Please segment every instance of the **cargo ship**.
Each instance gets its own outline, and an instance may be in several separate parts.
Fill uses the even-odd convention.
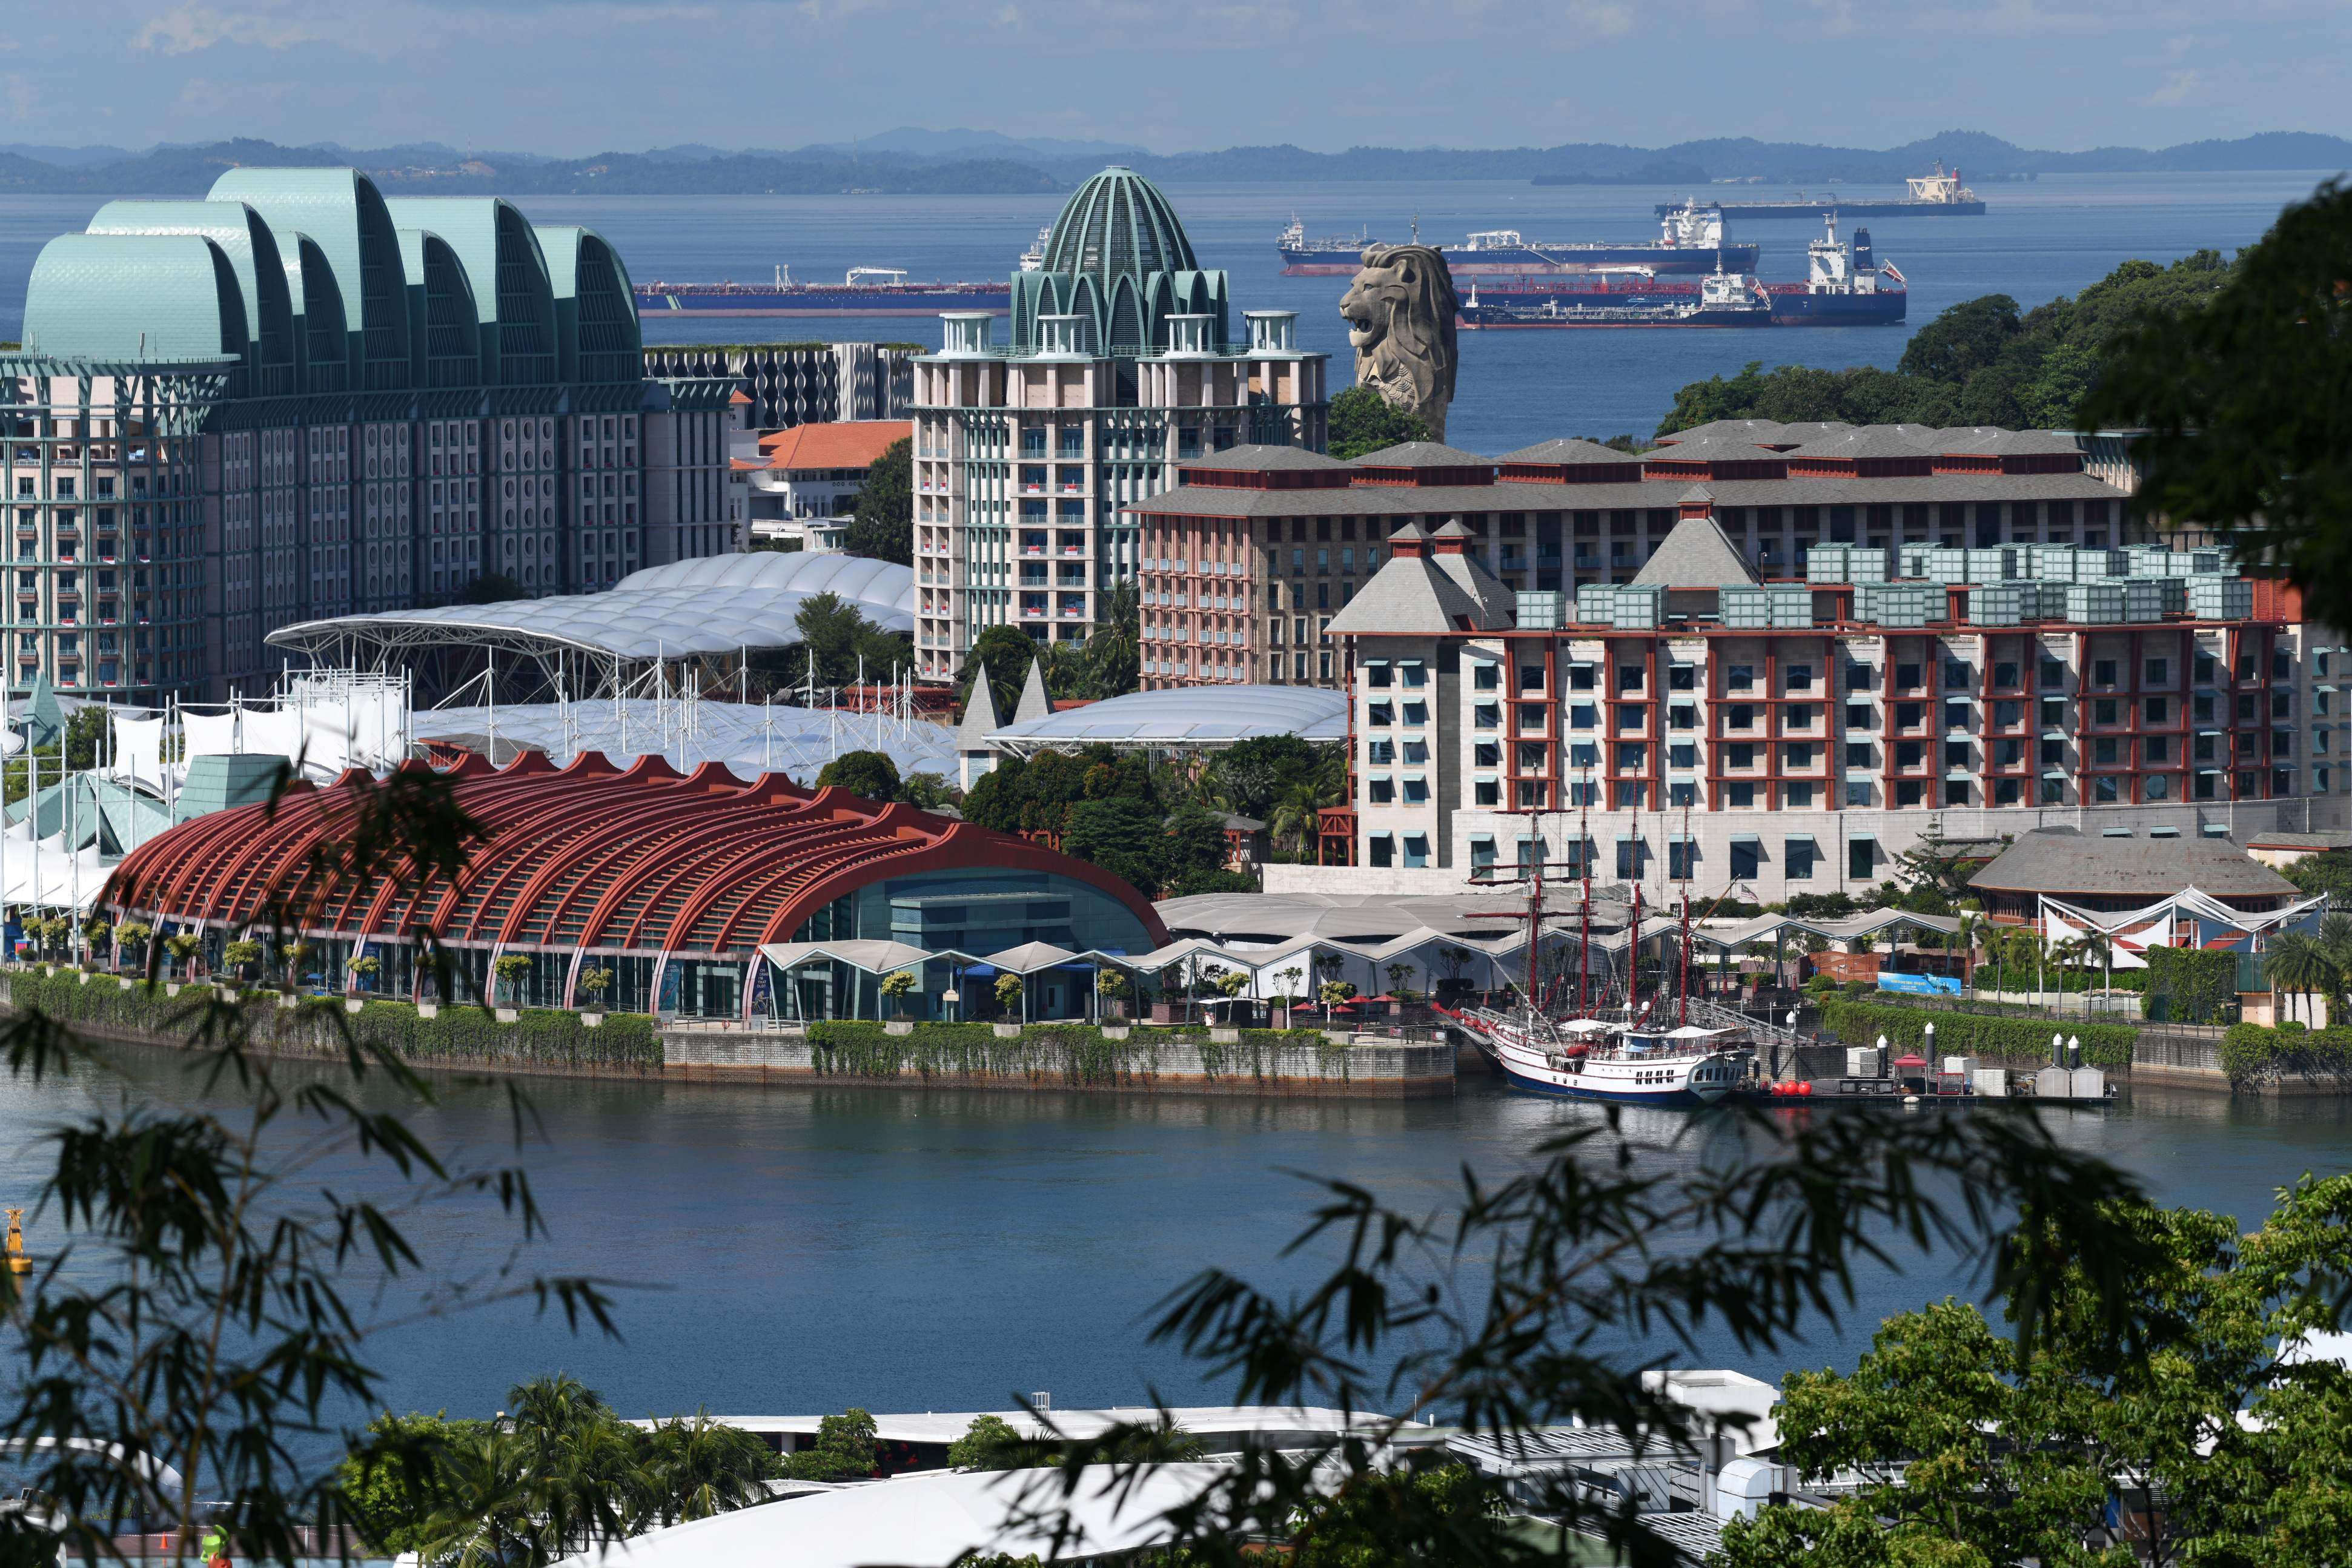
[[[1010,285],[1005,282],[908,282],[904,268],[851,267],[841,284],[797,282],[786,267],[779,266],[772,284],[654,282],[635,286],[635,292],[640,312],[674,311],[717,317],[771,317],[802,315],[856,314],[917,316],[952,310],[1007,313],[1010,306]]]
[[[1930,175],[1908,178],[1906,197],[1873,200],[1832,193],[1811,198],[1801,191],[1790,198],[1765,202],[1709,204],[1724,216],[1741,219],[1811,218],[1822,214],[1849,217],[1983,215],[1987,204],[1964,184],[1957,166],[1948,172],[1938,162]],[[1655,209],[1662,218],[1698,204],[1696,197],[1683,204],[1659,204]]]
[[[1465,329],[1659,327],[1760,327],[1773,325],[1770,300],[1757,279],[1744,274],[1717,272],[1699,280],[1691,295],[1679,298],[1569,290],[1530,290],[1508,300],[1491,293],[1483,301],[1475,283],[1459,310],[1458,325]]]
[[[1692,204],[1661,209],[1661,236],[1657,241],[1628,243],[1529,241],[1516,228],[1471,233],[1463,245],[1438,246],[1454,278],[1502,276],[1581,276],[1615,267],[1643,266],[1657,273],[1691,276],[1753,271],[1759,254],[1756,245],[1726,243],[1722,214],[1711,205]],[[1358,270],[1363,249],[1380,243],[1366,231],[1356,236],[1309,238],[1296,217],[1279,236],[1277,248],[1286,276],[1351,275]]]
[[[1635,319],[1614,321],[1595,319],[1591,312],[1601,309],[1671,310],[1697,305],[1708,282],[1658,278],[1643,268],[1622,268],[1571,278],[1518,280],[1472,287],[1482,316],[1475,320],[1466,303],[1459,321],[1464,327],[1609,325],[1721,325],[1724,321]],[[1833,218],[1824,235],[1808,246],[1808,277],[1802,281],[1756,284],[1767,302],[1770,326],[1893,325],[1906,319],[1907,281],[1894,263],[1876,261],[1867,228],[1856,229],[1851,245],[1840,240]]]

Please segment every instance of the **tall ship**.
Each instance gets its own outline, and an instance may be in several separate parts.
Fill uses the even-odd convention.
[[[1722,214],[1712,206],[1694,203],[1661,209],[1661,237],[1656,241],[1626,243],[1530,241],[1517,228],[1473,232],[1463,244],[1438,246],[1454,277],[1585,275],[1613,267],[1643,265],[1660,274],[1699,276],[1720,272],[1744,274],[1754,271],[1759,254],[1756,245],[1727,242]],[[1380,243],[1366,231],[1358,235],[1310,238],[1295,217],[1277,240],[1285,275],[1353,275],[1364,247]]]
[[[909,282],[905,269],[863,267],[850,268],[841,284],[795,281],[781,265],[772,283],[672,283],[662,281],[635,285],[635,293],[640,312],[687,312],[713,317],[773,317],[801,315],[855,314],[919,316],[950,310],[1010,312],[1010,285],[1006,282]]]
[[[1658,277],[1648,269],[1635,267],[1570,277],[1522,279],[1473,286],[1460,318],[1461,326],[1686,325],[1741,324],[1738,320],[1675,319],[1667,313],[1699,306],[1713,277],[1698,281]],[[1907,316],[1907,281],[1893,262],[1875,259],[1868,229],[1856,228],[1851,243],[1841,240],[1832,217],[1823,235],[1808,246],[1808,277],[1797,282],[1749,282],[1763,297],[1769,323],[1775,326],[1899,325]],[[1612,322],[1599,314],[1612,308],[1651,313]]]
[[[1517,1088],[1543,1094],[1666,1108],[1693,1108],[1754,1089],[1755,1052],[1744,1018],[1691,996],[1690,902],[1686,886],[1680,919],[1679,984],[1670,992],[1664,985],[1644,1002],[1637,997],[1643,928],[1640,888],[1634,887],[1622,993],[1608,977],[1591,975],[1590,856],[1585,857],[1574,984],[1546,985],[1541,964],[1544,922],[1559,917],[1545,908],[1544,862],[1539,853],[1527,870],[1528,955],[1524,978],[1508,1006],[1438,1008]]]
[[[1983,215],[1987,204],[1963,183],[1958,167],[1947,172],[1938,161],[1930,174],[1906,179],[1907,195],[1901,198],[1871,199],[1853,197],[1833,192],[1811,198],[1801,191],[1789,198],[1760,202],[1717,202],[1710,204],[1725,217],[1744,219],[1811,218],[1820,215],[1855,217],[1916,215],[1932,216]],[[1696,197],[1683,204],[1659,204],[1654,210],[1662,218],[1696,204]]]

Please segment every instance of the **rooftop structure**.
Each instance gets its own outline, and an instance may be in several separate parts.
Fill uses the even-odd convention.
[[[1175,485],[1126,508],[1141,531],[1142,662],[1146,686],[1221,682],[1338,685],[1342,678],[1329,624],[1387,560],[1389,536],[1410,525],[1428,536],[1452,521],[1466,530],[1465,551],[1506,591],[1572,594],[1583,585],[1633,585],[1685,517],[1707,517],[1722,535],[1704,587],[1738,581],[1724,555],[1743,562],[1752,582],[1799,573],[1814,547],[1979,549],[2032,544],[2105,549],[2128,544],[2121,488],[2085,470],[2084,454],[2063,434],[1906,426],[1783,425],[1748,420],[1688,430],[1643,455],[1566,438],[1492,457],[1418,443],[1342,462],[1303,463],[1244,446],[1178,465]]]
[[[224,945],[281,908],[318,955],[320,974],[340,977],[361,948],[380,960],[382,993],[430,998],[434,973],[417,936],[429,930],[457,968],[459,995],[488,997],[493,957],[527,955],[531,973],[513,989],[525,1006],[570,1006],[585,967],[612,972],[608,1004],[619,1009],[740,1020],[767,1009],[824,1018],[835,1005],[828,980],[802,981],[784,1009],[763,980],[763,944],[911,936],[923,950],[993,952],[1029,941],[1148,951],[1166,936],[1150,904],[1127,884],[1088,863],[975,826],[828,789],[813,793],[777,775],[748,782],[712,764],[684,774],[651,759],[623,771],[593,753],[562,768],[530,752],[502,770],[476,757],[451,771],[457,806],[490,830],[457,883],[373,877],[320,883],[307,875],[308,851],[339,829],[349,809],[340,787],[297,786],[274,806],[233,808],[180,825],[141,845],[116,869],[103,896],[115,916],[201,934],[209,963],[219,964]]]
[[[682,561],[631,573],[606,591],[481,604],[387,611],[298,622],[270,633],[272,645],[307,654],[324,664],[391,665],[435,650],[467,653],[492,648],[529,662],[573,696],[627,687],[648,666],[696,658],[732,663],[745,652],[796,645],[801,640],[794,620],[809,598],[835,594],[882,628],[904,632],[913,626],[914,573],[894,563],[836,553],[761,552]]]
[[[752,455],[732,464],[746,489],[748,532],[752,540],[789,541],[786,548],[822,551],[842,549],[846,528],[873,465],[895,444],[910,439],[912,426],[908,421],[877,420],[848,423],[806,423],[758,435]]]
[[[994,751],[1026,757],[1044,750],[1068,749],[1100,744],[1124,748],[1192,751],[1219,749],[1253,738],[1294,734],[1310,742],[1339,741],[1346,735],[1345,702],[1338,694],[1276,686],[1251,686],[1207,691],[1185,689],[1136,693],[1021,721],[988,731],[986,741]]]
[[[1142,570],[1135,526],[1121,509],[1174,482],[1178,465],[1241,444],[1320,449],[1325,444],[1325,357],[1297,348],[1295,312],[1256,311],[1233,321],[1225,273],[1202,268],[1169,202],[1149,181],[1121,166],[1094,175],[1069,199],[1043,248],[1041,267],[1013,275],[1008,343],[992,341],[992,318],[982,311],[946,315],[942,349],[916,361],[913,407],[919,670],[929,680],[953,676],[971,641],[989,625],[1018,625],[1041,641],[1082,641],[1097,625],[1105,594]]]
[[[2079,908],[2100,911],[2133,909],[2188,888],[2243,913],[2261,914],[2303,899],[2295,886],[2228,838],[2215,834],[2149,836],[2120,824],[2095,833],[2053,828],[2024,832],[2003,852],[1974,873],[1969,884],[1995,915],[2031,918],[2043,895],[2060,898]]]
[[[263,639],[287,622],[413,607],[495,573],[533,594],[603,589],[628,570],[730,548],[724,451],[729,383],[646,378],[635,302],[621,258],[593,229],[538,225],[497,197],[386,201],[368,177],[350,168],[226,170],[204,201],[111,201],[79,233],[52,238],[30,269],[20,350],[0,357],[0,413],[16,591],[7,606],[12,685],[46,674],[60,689],[148,705],[263,685],[283,659]]]

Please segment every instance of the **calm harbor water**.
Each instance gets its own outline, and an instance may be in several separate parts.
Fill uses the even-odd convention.
[[[1516,1095],[1475,1079],[1452,1102],[1385,1103],[752,1088],[540,1081],[531,1084],[544,1136],[526,1155],[553,1235],[522,1255],[528,1270],[588,1272],[621,1281],[621,1343],[573,1338],[521,1311],[495,1310],[393,1334],[374,1346],[395,1407],[486,1412],[516,1380],[555,1366],[575,1371],[627,1413],[709,1406],[741,1414],[1001,1406],[1013,1391],[1049,1390],[1062,1405],[1138,1401],[1151,1386],[1180,1404],[1223,1399],[1171,1350],[1144,1344],[1137,1322],[1164,1293],[1211,1263],[1276,1283],[1313,1278],[1312,1260],[1277,1259],[1314,1197],[1297,1171],[1360,1182],[1416,1212],[1449,1209],[1465,1164],[1490,1181],[1527,1169],[1546,1136],[1599,1114],[1596,1108]],[[2111,1112],[2059,1113],[2060,1136],[2136,1172],[2160,1201],[2221,1209],[2256,1225],[2280,1184],[2352,1168],[2352,1102],[2250,1102],[2188,1092],[2141,1090]],[[39,1178],[41,1127],[124,1090],[154,1103],[184,1092],[180,1059],[131,1052],[123,1085],[0,1083],[0,1192],[19,1202]],[[478,1209],[430,1209],[412,1231],[439,1271],[486,1280],[504,1259],[508,1230]],[[454,1085],[418,1124],[441,1147],[495,1161],[509,1134],[502,1091]],[[1971,1287],[1943,1260],[1925,1260],[1904,1274],[1864,1281],[1857,1322]],[[1718,1140],[1653,1112],[1628,1125],[1658,1146],[1643,1158],[1683,1168],[1725,1153]],[[1861,1341],[1820,1339],[1790,1364],[1847,1364]],[[1708,1345],[1707,1364],[1741,1364],[1728,1345]]]
[[[1911,328],[1960,299],[2004,291],[2028,308],[2081,289],[2128,258],[2168,262],[2202,246],[2231,251],[2258,238],[2285,203],[2308,195],[2320,174],[2287,172],[2071,176],[1984,190],[1990,211],[1980,218],[1898,217],[1868,221],[1879,256],[1893,259],[1911,282],[1908,327],[1466,333],[1450,441],[1471,450],[1498,454],[1559,434],[1650,434],[1682,385],[1749,362],[1894,366]],[[905,267],[915,278],[998,278],[1060,207],[1059,195],[1022,197],[818,197],[528,198],[521,205],[539,223],[588,223],[614,240],[636,281],[766,280],[781,264],[803,279],[835,279],[856,265]],[[1395,185],[1171,186],[1168,191],[1204,266],[1230,270],[1236,308],[1297,308],[1307,346],[1334,354],[1334,386],[1352,381],[1352,365],[1336,309],[1346,278],[1280,277],[1275,236],[1293,214],[1314,235],[1358,233],[1394,242],[1409,237],[1415,217],[1425,239],[1454,242],[1473,229],[1515,226],[1534,241],[1648,239],[1657,233],[1652,204],[1689,193],[1669,187],[1541,187],[1506,182],[1412,182]],[[654,313],[645,322],[648,341],[856,339],[937,342],[935,319],[872,317],[712,319]],[[0,338],[19,335],[26,278],[41,245],[55,234],[80,229],[104,197],[0,197]],[[1779,221],[1732,225],[1735,235],[1760,243],[1759,272],[1767,279],[1802,277],[1810,225]]]

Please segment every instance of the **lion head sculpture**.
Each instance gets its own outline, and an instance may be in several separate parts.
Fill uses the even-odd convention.
[[[1349,340],[1357,353],[1357,384],[1373,389],[1392,406],[1418,416],[1438,442],[1444,438],[1447,412],[1454,391],[1457,362],[1456,327],[1459,299],[1441,252],[1425,245],[1368,247],[1361,255],[1361,267],[1340,302],[1339,312],[1350,324]]]

